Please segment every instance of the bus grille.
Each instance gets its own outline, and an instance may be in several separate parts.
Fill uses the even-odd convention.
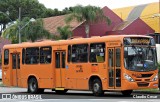
[[[154,74],[140,74],[142,75],[136,78],[145,78],[150,77]]]
[[[154,74],[142,74],[143,79],[145,77],[150,77]]]
[[[149,84],[150,83],[137,83],[139,87],[147,87]]]

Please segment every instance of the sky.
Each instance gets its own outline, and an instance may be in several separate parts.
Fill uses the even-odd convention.
[[[89,5],[101,7],[107,6],[108,7],[111,9],[119,8],[124,7],[133,6],[137,5],[150,3],[155,2],[159,2],[160,0],[38,0],[39,2],[43,4],[48,8],[54,9],[57,8],[58,10],[62,10],[66,7],[71,7],[75,6],[79,4],[84,6]]]

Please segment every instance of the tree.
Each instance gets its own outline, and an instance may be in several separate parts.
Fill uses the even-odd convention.
[[[7,38],[13,43],[18,43],[18,24],[12,24],[14,25],[9,25],[11,26],[7,28],[9,29],[5,29],[3,33],[2,32],[2,37]]]
[[[28,41],[32,41],[33,42],[40,39],[46,38],[48,38],[46,39],[51,38],[51,34],[43,28],[43,23],[42,19],[38,19],[34,22],[31,22],[21,30],[21,38],[22,42]],[[30,19],[28,18],[24,18],[21,22],[21,23],[17,21],[15,24],[13,24],[4,31],[2,35],[5,38],[7,38],[13,42],[11,43],[18,43],[18,29],[19,23],[22,27],[28,22],[29,22]]]
[[[57,30],[59,32],[61,40],[62,39],[67,39],[72,36],[72,31],[70,31],[70,26],[65,26],[63,27],[58,27]]]
[[[2,13],[0,13],[0,24],[2,28],[1,30],[4,30],[6,28],[6,24],[9,24],[7,23],[11,21],[7,18],[9,18],[13,21],[16,21],[18,18],[19,12],[19,8],[21,8],[21,11],[22,19],[25,17],[33,18],[37,19],[38,18],[42,18],[47,17],[46,14],[46,12],[45,12],[47,9],[44,5],[39,3],[38,0],[0,0],[0,12],[4,12]],[[7,12],[8,11],[9,13],[8,17],[7,15],[6,17],[5,12]]]
[[[64,15],[65,14],[69,13],[72,7],[68,8],[66,8],[62,11],[57,10],[59,9],[54,9],[54,10],[46,8],[43,4],[39,3],[39,1],[37,0],[0,0],[0,12],[4,12],[2,13],[4,14],[0,13],[0,25],[1,29],[0,30],[1,30],[0,34],[1,36],[1,32],[6,28],[6,23],[7,25],[9,21],[10,23],[9,17],[12,21],[16,21],[18,18],[19,12],[19,8],[21,8],[21,12],[22,20],[24,17],[35,18],[33,19],[44,18],[54,16]],[[9,14],[8,16],[5,16],[5,14],[8,10]]]
[[[36,18],[41,18],[45,17],[45,13],[46,9],[44,5],[38,2],[38,0],[0,0],[0,11],[4,12],[9,11],[10,15],[9,13],[9,17],[14,21],[18,18],[19,11],[19,7],[21,7],[22,11],[21,13],[23,14],[21,14],[23,19],[23,17],[28,17],[38,19]]]
[[[72,10],[72,13],[67,16],[65,22],[66,20],[66,23],[72,22],[71,21],[76,19],[78,22],[84,22],[85,24],[85,28],[86,36],[88,39],[89,35],[89,31],[90,25],[92,23],[101,22],[105,20],[108,25],[111,23],[110,19],[104,15],[102,9],[98,7],[87,5],[89,6],[84,6],[84,7],[80,5],[76,5],[78,6],[72,7],[73,12]]]
[[[6,27],[6,24],[11,20],[7,17],[9,16],[5,13],[0,11],[0,36],[2,32]]]

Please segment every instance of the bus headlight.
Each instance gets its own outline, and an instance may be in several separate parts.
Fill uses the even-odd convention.
[[[153,81],[159,80],[158,79],[158,74],[156,74],[152,80]]]
[[[129,81],[132,82],[134,82],[133,78],[128,75],[129,74],[124,74],[124,78]]]

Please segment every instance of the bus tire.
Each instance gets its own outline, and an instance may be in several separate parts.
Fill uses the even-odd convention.
[[[101,79],[97,79],[97,78],[93,80],[92,87],[92,91],[94,96],[103,96],[104,95],[104,91],[102,89],[102,84],[100,80]]]
[[[39,92],[37,79],[35,78],[31,78],[30,80],[29,78],[28,85],[28,92],[34,94],[38,93]]]
[[[133,90],[123,90],[125,91],[121,91],[124,96],[130,96]]]

